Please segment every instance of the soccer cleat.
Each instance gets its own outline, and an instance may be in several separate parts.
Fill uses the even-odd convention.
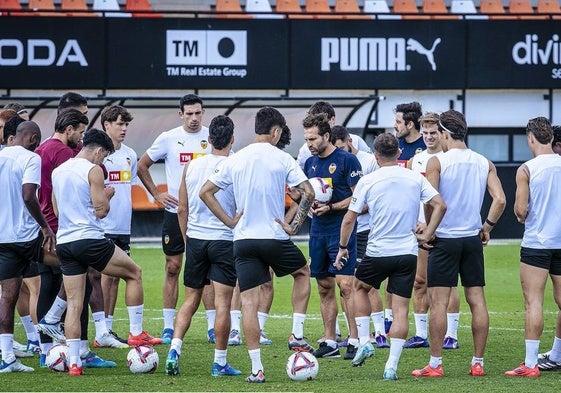
[[[129,333],[128,342],[129,346],[150,345],[157,345],[162,344],[162,339],[153,337],[150,335],[145,331],[144,331],[138,335],[134,336],[133,335]]]
[[[167,357],[165,367],[165,373],[170,376],[179,375],[180,371],[179,366],[179,355],[176,350],[172,349],[171,349]]]
[[[13,342],[13,348],[20,351],[25,351],[27,350],[27,346],[22,344],[15,340]]]
[[[70,376],[79,376],[84,374],[83,367],[78,367],[77,364],[72,364],[70,367],[68,372]]]
[[[41,353],[39,359],[39,367],[41,368],[45,368],[47,367],[46,362],[46,354]]]
[[[117,340],[114,336],[109,333],[105,333],[100,337],[95,339],[93,345],[96,348],[118,348],[120,349],[125,348],[129,348],[129,345],[121,342]]]
[[[337,343],[341,343],[343,341],[342,338],[341,333],[336,333],[336,341]],[[350,336],[347,336],[347,340],[348,338]]]
[[[214,344],[215,342],[215,333],[214,328],[212,328],[207,331],[207,339],[208,343],[210,343]]]
[[[272,345],[272,340],[269,339],[266,334],[262,329],[260,332],[260,344],[263,345]]]
[[[430,346],[428,339],[417,336],[413,336],[405,342],[403,348],[408,349],[421,348],[425,348]]]
[[[35,370],[31,367],[29,367],[24,365],[17,360],[15,358],[10,364],[6,363],[3,359],[0,365],[0,373],[21,372],[32,372]]]
[[[245,381],[247,382],[254,383],[264,383],[266,380],[264,374],[262,370],[260,370],[255,374],[253,374],[253,373],[248,376]]]
[[[100,358],[97,354],[92,351],[88,351],[84,356],[80,356],[82,363],[82,368],[112,368],[116,367],[116,363],[112,361],[107,361]]]
[[[448,336],[444,340],[442,348],[445,349],[457,349],[459,348],[459,344],[458,340]]]
[[[347,336],[344,341],[343,339],[341,342],[340,337],[339,335],[337,341],[338,348],[339,347],[347,347],[349,345],[348,342],[350,336]]]
[[[326,339],[325,336],[323,336],[317,340],[317,343],[320,344],[324,342],[325,342]]]
[[[542,371],[550,371],[561,370],[561,362],[554,361],[550,359],[550,352],[546,352],[548,353],[541,354],[538,356],[538,360],[537,365],[538,365],[538,369]]]
[[[120,337],[118,334],[111,330],[109,330],[109,333],[117,340],[122,343],[127,344],[127,340]]]
[[[16,358],[29,358],[33,357],[33,354],[28,352],[24,350],[23,351],[19,349],[15,348],[14,347],[13,352]]]
[[[66,338],[62,329],[62,326],[60,322],[55,323],[51,324],[46,322],[44,318],[40,320],[37,326],[37,329],[44,334],[48,335],[58,342],[65,342]]]
[[[540,371],[537,364],[532,368],[527,367],[524,363],[521,363],[519,367],[518,367],[513,370],[505,372],[504,376],[509,376],[530,377],[539,377],[540,375]]]
[[[211,375],[215,377],[220,376],[237,376],[242,374],[243,373],[239,370],[232,367],[227,363],[223,366],[221,366],[217,363],[214,362],[211,368]]]
[[[314,347],[310,346],[305,337],[301,338],[296,338],[292,333],[288,341],[288,348],[291,350],[299,352],[310,352],[310,353],[314,352]]]
[[[443,377],[444,375],[442,365],[438,365],[436,368],[432,368],[429,364],[422,369],[418,369],[413,371],[412,374],[414,377],[423,377],[436,378]]]
[[[375,339],[377,348],[389,348],[390,346],[388,342],[387,341],[387,337],[381,334],[375,337]]]
[[[242,343],[242,339],[239,331],[235,329],[232,329],[230,332],[228,340],[228,345],[235,346],[241,345]]]
[[[391,368],[387,369],[385,369],[383,373],[383,379],[386,380],[397,380],[398,378],[395,369]]]
[[[393,320],[388,320],[390,319],[386,318],[384,320],[385,333],[388,334],[389,334]]]
[[[338,347],[333,348],[329,346],[326,342],[322,342],[316,351],[313,352],[313,355],[317,358],[339,358],[341,355]]]
[[[171,344],[171,342],[173,338],[174,330],[170,328],[164,328],[161,335],[162,344],[166,344],[167,345]]]
[[[354,345],[350,344],[348,344],[346,352],[344,356],[344,360],[350,360],[354,359],[355,355],[356,355],[357,349]]]
[[[29,340],[28,339],[27,344],[26,352],[31,354],[40,353],[40,345],[39,341],[35,341]]]
[[[367,358],[369,358],[373,356],[375,352],[375,350],[373,346],[370,342],[366,342],[368,343],[362,345],[358,348],[355,356],[352,361],[352,366],[355,367],[362,366]]]
[[[469,371],[468,374],[474,376],[485,376],[485,374],[483,366],[480,362],[477,362],[471,366]]]

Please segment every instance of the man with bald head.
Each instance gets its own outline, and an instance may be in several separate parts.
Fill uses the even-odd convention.
[[[5,194],[6,208],[0,218],[0,285],[2,292],[0,299],[0,347],[2,351],[2,361],[0,365],[0,373],[17,372],[32,372],[33,368],[23,365],[15,358],[13,348],[14,311],[24,272],[31,262],[41,258],[40,251],[44,249],[49,252],[55,249],[55,238],[53,233],[41,211],[36,191],[40,185],[41,161],[39,156],[33,152],[40,142],[41,133],[38,125],[31,121],[25,121],[17,127],[14,143],[0,151],[0,188]]]

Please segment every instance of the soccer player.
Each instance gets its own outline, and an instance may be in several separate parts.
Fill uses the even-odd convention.
[[[319,177],[332,186],[333,194],[330,202],[312,206],[310,211],[313,215],[310,231],[309,245],[311,262],[311,276],[316,278],[320,297],[325,339],[314,353],[317,358],[341,357],[336,341],[335,322],[337,318],[337,304],[335,294],[335,286],[339,286],[346,309],[350,330],[350,336],[345,359],[352,359],[358,345],[358,339],[352,305],[352,285],[356,261],[356,227],[349,243],[349,259],[342,270],[336,269],[333,265],[338,250],[340,225],[351,199],[352,192],[362,173],[360,163],[356,156],[342,149],[336,148],[331,142],[331,128],[324,113],[316,115],[308,115],[303,121],[305,139],[312,156],[306,162],[304,171],[308,178]]]
[[[162,245],[166,260],[165,269],[166,273],[163,288],[163,308],[164,326],[161,337],[164,343],[169,344],[173,337],[174,316],[178,297],[178,283],[182,265],[182,259],[185,248],[177,217],[178,190],[181,180],[179,176],[183,171],[184,165],[192,160],[211,152],[211,147],[208,142],[208,128],[203,126],[201,122],[204,114],[203,102],[197,95],[189,94],[181,98],[179,105],[179,117],[184,121],[182,125],[159,135],[148,150],[143,154],[138,163],[138,175],[144,185],[158,203],[165,207],[162,234]],[[207,338],[210,342],[214,342],[214,318],[215,312],[212,285],[205,287],[203,295],[203,301],[207,314],[208,331]],[[167,192],[160,192],[155,184],[149,171],[150,167],[159,159],[164,159],[167,185]]]
[[[111,240],[130,257],[130,242],[132,210],[131,185],[137,181],[137,156],[134,150],[123,143],[126,137],[128,125],[134,119],[127,109],[119,105],[111,105],[102,111],[100,120],[103,129],[112,140],[115,151],[106,158],[103,163],[108,173],[106,184],[115,189],[115,194],[110,201],[110,209],[108,214],[101,222],[106,237]],[[91,313],[96,325],[96,338],[94,342],[94,347],[109,347],[124,348],[128,347],[127,341],[119,337],[113,330],[113,318],[118,292],[119,278],[103,274],[100,277],[103,294],[104,304],[104,312]],[[94,270],[97,276],[101,274]]]
[[[80,320],[86,288],[86,274],[90,266],[103,273],[122,278],[126,281],[126,290],[125,301],[129,315],[130,331],[127,343],[132,346],[147,344],[152,345],[161,344],[161,339],[151,337],[142,327],[143,309],[143,291],[140,267],[122,250],[110,240],[105,238],[100,220],[106,216],[110,207],[109,201],[115,191],[112,186],[105,187],[103,169],[99,166],[108,155],[114,152],[113,142],[104,131],[91,128],[84,136],[82,149],[76,157],[67,161],[55,169],[52,174],[53,194],[53,207],[59,218],[59,226],[57,234],[57,253],[61,266],[68,304],[65,322],[65,331],[69,348],[69,375],[76,376],[83,374],[82,361],[80,355],[80,337],[81,333]],[[65,207],[59,210],[58,206]]]
[[[429,306],[426,282],[428,255],[428,250],[419,247],[417,261],[417,268],[414,287],[413,298],[413,303],[415,326],[416,331],[415,335],[406,341],[403,348],[420,348],[429,346],[428,335],[428,310]],[[440,133],[438,129],[439,114],[428,112],[419,119],[421,126],[421,133],[427,149],[411,158],[409,167],[414,171],[420,173],[424,176],[426,172],[426,166],[429,159],[434,156],[439,156],[444,153],[440,143]],[[443,349],[455,349],[459,348],[457,333],[458,329],[460,298],[456,287],[451,292],[447,314],[447,330],[443,344]],[[423,204],[421,204],[419,215],[419,221],[425,223],[424,211]]]
[[[473,376],[485,376],[483,359],[489,328],[489,319],[484,292],[485,281],[483,247],[488,244],[490,233],[504,211],[506,199],[494,165],[491,161],[467,148],[465,141],[467,126],[464,115],[454,110],[448,110],[440,115],[438,126],[441,133],[441,144],[445,154],[433,157],[427,163],[426,178],[440,193],[447,206],[447,211],[436,231],[436,236],[429,254],[427,274],[427,283],[431,308],[429,324],[431,358],[428,365],[422,369],[414,370],[412,374],[417,377],[443,377],[442,358],[442,344],[446,330],[446,314],[451,292],[458,282],[458,273],[461,278],[466,299],[472,314],[472,330],[474,345],[474,352],[469,373]],[[486,189],[489,193],[492,200],[487,217],[482,225],[480,212]],[[432,220],[430,209],[425,209],[426,222],[429,226]]]
[[[550,122],[544,117],[529,119],[526,130],[528,144],[534,158],[526,162],[519,167],[516,174],[516,195],[514,209],[517,220],[525,225],[520,254],[520,277],[524,298],[525,312],[525,340],[526,352],[525,361],[513,370],[505,372],[505,376],[539,377],[538,354],[540,339],[544,327],[543,308],[544,293],[548,276],[551,277],[556,304],[561,308],[561,228],[560,218],[561,212],[558,199],[561,192],[561,157],[552,150],[553,131]],[[561,361],[559,343],[554,342],[554,348],[547,358],[542,360],[542,368],[546,363],[553,368],[559,368]]]
[[[0,219],[0,286],[1,290],[0,303],[0,347],[2,354],[2,361],[0,365],[0,373],[19,372],[31,372],[35,369],[23,365],[15,358],[13,344],[14,322],[14,311],[22,280],[23,273],[32,261],[41,259],[40,251],[43,247],[47,253],[55,249],[55,240],[54,235],[41,211],[36,194],[40,183],[41,164],[39,156],[33,152],[40,142],[41,134],[38,124],[25,120],[17,129],[13,145],[0,150],[0,188],[4,194],[4,209]]]
[[[405,166],[408,160],[425,149],[427,149],[420,131],[420,119],[422,115],[422,109],[420,103],[416,102],[398,104],[394,110],[395,114],[395,121],[394,128],[396,132],[396,136],[399,141],[399,145],[401,153],[398,159],[399,163]]]
[[[314,198],[313,189],[295,160],[287,153],[275,147],[286,124],[285,119],[279,111],[271,107],[264,107],[257,112],[255,120],[255,142],[242,149],[225,160],[220,171],[212,175],[201,189],[200,197],[213,213],[227,226],[233,229],[235,262],[242,302],[243,328],[253,369],[245,381],[252,383],[266,382],[259,346],[260,334],[257,312],[259,301],[259,285],[270,281],[269,266],[280,277],[290,274],[294,280],[292,300],[293,312],[293,326],[288,345],[289,349],[309,352],[313,350],[303,336],[304,321],[310,294],[310,278],[306,258],[288,236],[297,233],[305,218]],[[291,223],[284,222],[285,185],[297,188],[302,195],[297,213]],[[229,187],[233,187],[236,210],[236,216],[227,215],[214,194]]]
[[[349,258],[348,244],[358,216],[367,204],[370,229],[366,253],[355,274],[354,289],[356,323],[359,330],[360,346],[352,362],[353,367],[362,365],[366,359],[375,353],[369,337],[369,325],[371,309],[368,294],[372,287],[379,289],[381,282],[388,278],[387,291],[392,294],[394,322],[390,331],[390,352],[383,375],[385,380],[397,380],[396,371],[408,330],[408,306],[413,288],[416,266],[417,242],[424,244],[432,239],[435,231],[446,210],[446,206],[436,190],[420,175],[398,165],[397,158],[400,153],[397,140],[393,135],[386,133],[376,137],[374,145],[376,160],[381,168],[361,178],[356,187],[348,210],[342,222],[339,249],[335,264],[338,269],[343,268],[342,263],[343,258]],[[434,209],[431,223],[421,230],[417,226],[417,221],[420,201],[428,204]]]
[[[214,282],[215,295],[216,317],[214,326],[216,339],[213,363],[211,369],[211,376],[232,376],[241,375],[241,371],[230,366],[227,362],[227,349],[230,326],[230,307],[233,291],[236,284],[236,274],[234,260],[232,230],[219,220],[199,198],[199,191],[210,175],[219,170],[225,159],[229,156],[234,139],[234,124],[229,117],[220,115],[212,119],[209,130],[209,141],[212,147],[212,153],[185,164],[179,192],[178,217],[183,238],[186,243],[186,257],[184,275],[185,299],[175,318],[174,333],[164,372],[168,375],[179,375],[179,358],[184,337],[190,326],[192,317],[199,307],[204,286],[210,284],[210,280]],[[230,216],[236,216],[233,191],[231,185],[217,193],[216,197],[225,212]]]

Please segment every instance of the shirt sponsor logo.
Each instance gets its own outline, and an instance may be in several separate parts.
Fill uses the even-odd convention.
[[[131,179],[131,171],[129,170],[123,170],[119,171],[109,171],[108,180],[111,183],[130,183]]]
[[[207,153],[194,153],[186,152],[184,153],[179,153],[179,160],[180,164],[185,164],[190,162],[190,161],[203,156]]]

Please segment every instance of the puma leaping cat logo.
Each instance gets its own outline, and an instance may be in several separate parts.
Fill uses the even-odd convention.
[[[433,71],[436,71],[437,67],[434,58],[434,52],[437,45],[441,43],[441,38],[437,38],[432,45],[431,50],[427,49],[417,41],[415,39],[409,38],[407,41],[407,45],[406,49],[410,51],[414,51],[422,55],[424,55],[431,66]]]

